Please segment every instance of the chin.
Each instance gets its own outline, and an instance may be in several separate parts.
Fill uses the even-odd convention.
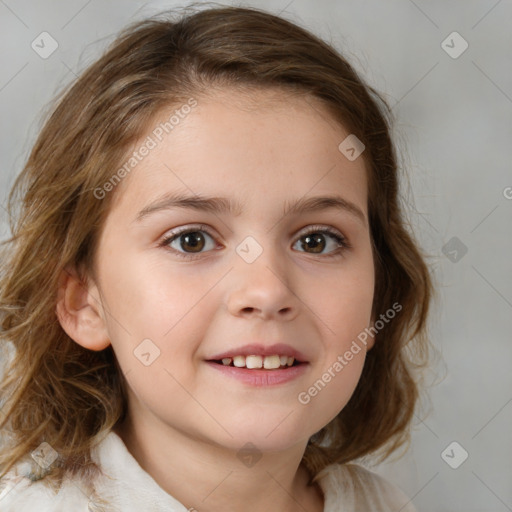
[[[304,448],[309,438],[314,432],[304,432],[303,426],[286,424],[282,417],[278,421],[274,422],[264,421],[254,421],[250,424],[233,427],[225,426],[233,437],[225,436],[223,446],[239,451],[245,447],[250,451],[251,445],[255,451],[266,452],[279,452],[290,449],[304,442]]]

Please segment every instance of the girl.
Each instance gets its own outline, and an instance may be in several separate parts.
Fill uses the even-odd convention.
[[[22,206],[5,249],[1,287],[2,343],[6,363],[1,387],[2,429],[0,508],[3,512],[85,510],[120,511],[380,511],[414,511],[411,501],[397,488],[353,461],[368,454],[388,456],[406,441],[419,389],[412,370],[427,361],[426,325],[432,287],[423,256],[406,228],[399,205],[397,168],[386,104],[333,48],[305,30],[277,16],[252,8],[224,7],[188,13],[177,20],[166,14],[129,26],[98,61],[89,67],[62,97],[46,123],[9,198],[11,219],[19,197]]]

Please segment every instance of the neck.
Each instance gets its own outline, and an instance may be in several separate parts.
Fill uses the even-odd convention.
[[[114,429],[138,463],[156,482],[161,488],[191,510],[214,512],[233,512],[246,509],[249,502],[252,512],[295,512],[299,509],[315,512],[323,512],[323,496],[319,485],[308,486],[310,475],[301,461],[305,446],[282,453],[258,453],[259,459],[243,458],[241,454],[207,442],[191,438],[189,434],[169,429],[147,435],[139,435],[139,432],[148,432],[142,428],[137,428],[128,420],[122,425]]]

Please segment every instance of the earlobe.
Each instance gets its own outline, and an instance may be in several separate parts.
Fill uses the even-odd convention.
[[[95,351],[103,350],[110,345],[110,341],[105,323],[101,301],[97,287],[93,284],[85,284],[79,277],[74,269],[68,268],[62,271],[59,281],[58,297],[56,307],[56,314],[63,329],[74,341],[85,348]]]
[[[375,336],[374,332],[375,326],[375,319],[373,315],[372,316],[370,323],[370,327],[368,329],[370,333],[366,341],[366,347],[367,351],[371,350],[373,347],[375,343]]]

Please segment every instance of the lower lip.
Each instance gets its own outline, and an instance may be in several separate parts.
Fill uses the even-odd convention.
[[[282,384],[293,380],[303,375],[310,364],[304,363],[284,369],[265,370],[261,369],[254,369],[240,368],[232,366],[227,366],[209,361],[206,361],[208,365],[227,376],[234,378],[246,384],[253,386],[270,386]]]

